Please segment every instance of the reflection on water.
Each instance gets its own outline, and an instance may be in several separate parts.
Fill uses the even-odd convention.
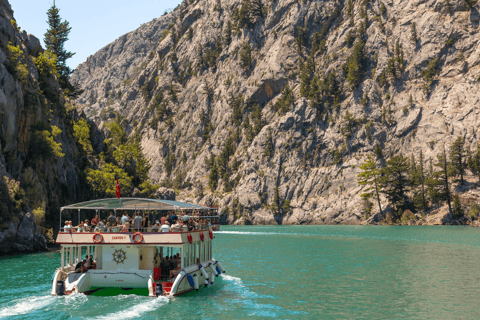
[[[244,317],[293,319],[302,318],[478,318],[477,300],[480,295],[479,277],[480,253],[480,230],[474,228],[444,227],[332,226],[222,226],[222,231],[215,233],[214,255],[227,268],[227,274],[215,279],[215,285],[175,298],[151,298],[126,292],[115,296],[78,294],[66,297],[50,297],[51,279],[60,259],[58,253],[19,256],[0,259],[2,274],[0,278],[0,318],[20,318],[59,319],[76,318],[125,319],[190,318],[235,319]]]

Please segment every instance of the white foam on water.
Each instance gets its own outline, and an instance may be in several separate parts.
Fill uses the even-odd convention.
[[[244,286],[242,281],[241,278],[236,277],[226,274],[221,274],[220,276],[224,279],[228,281],[233,281],[242,286]]]
[[[11,302],[9,306],[0,309],[0,318],[25,314],[35,310],[41,309],[51,304],[56,298],[52,296],[38,296],[36,297],[30,297],[19,299],[21,300]]]
[[[169,302],[169,298],[162,296],[154,298],[147,298],[151,300],[135,305],[130,308],[113,313],[108,314],[105,316],[96,317],[95,319],[113,319],[117,320],[124,319],[134,319],[141,318],[142,315],[146,313],[154,310],[161,306],[165,305]]]
[[[232,231],[215,231],[214,233],[224,234],[228,234],[247,235],[296,235],[298,234],[287,233],[269,232],[250,232]]]

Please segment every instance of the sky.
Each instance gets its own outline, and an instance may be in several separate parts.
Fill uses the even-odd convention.
[[[80,1],[64,0],[56,0],[55,4],[60,10],[59,14],[63,20],[67,20],[72,28],[68,40],[65,44],[65,48],[69,51],[76,53],[73,57],[66,61],[72,70],[104,46],[112,42],[122,35],[136,29],[142,24],[159,17],[166,11],[175,8],[182,0],[141,0],[137,1],[125,0],[84,0]],[[53,5],[53,0],[10,0],[17,26],[40,39],[44,48],[43,36],[48,28],[46,11]]]

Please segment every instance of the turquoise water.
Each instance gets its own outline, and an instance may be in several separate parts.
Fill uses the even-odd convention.
[[[293,319],[378,319],[401,318],[442,319],[467,319],[480,318],[480,229],[467,227],[326,226],[222,226],[222,231],[215,234],[214,255],[227,268],[227,275],[217,278],[214,286],[171,299],[162,297],[152,298],[125,293],[114,297],[75,295],[64,297],[50,297],[52,275],[59,263],[60,253],[52,253],[18,256],[0,259],[0,318],[29,319],[56,319],[79,318],[114,319],[198,318],[213,319],[266,318]]]

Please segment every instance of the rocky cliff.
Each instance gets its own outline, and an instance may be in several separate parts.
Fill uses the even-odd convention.
[[[83,192],[78,177],[78,161],[80,155],[73,137],[72,118],[75,114],[75,110],[71,108],[60,90],[51,59],[45,53],[36,37],[21,30],[15,20],[11,6],[6,0],[1,0],[0,5],[0,178],[0,251],[30,252],[47,247],[35,220],[39,221],[47,228],[57,227],[59,207],[80,197]],[[36,214],[34,219],[32,211]]]
[[[426,159],[433,158],[444,144],[448,145],[460,135],[472,146],[477,142],[480,68],[479,21],[478,5],[468,0],[332,1],[288,0],[186,0],[172,12],[145,24],[103,48],[78,67],[71,78],[86,90],[75,105],[100,126],[119,113],[131,134],[140,133],[143,151],[152,164],[149,174],[152,181],[179,189],[178,198],[199,203],[218,203],[225,223],[357,223],[364,218],[359,205],[362,187],[357,184],[358,166],[367,154],[379,148],[385,156],[401,153],[405,155],[416,154],[422,150]]]

